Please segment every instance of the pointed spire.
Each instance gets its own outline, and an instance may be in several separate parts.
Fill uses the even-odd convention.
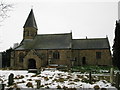
[[[23,27],[23,28],[28,27],[32,27],[36,29],[38,29],[37,26],[34,15],[33,10],[32,8],[27,19]]]

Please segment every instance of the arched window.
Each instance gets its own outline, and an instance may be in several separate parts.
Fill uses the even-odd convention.
[[[23,62],[24,54],[21,52],[19,55],[19,62]]]
[[[59,59],[60,57],[60,55],[58,51],[54,51],[56,52],[53,52],[53,59]]]

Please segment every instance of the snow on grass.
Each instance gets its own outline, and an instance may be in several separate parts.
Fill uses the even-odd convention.
[[[118,90],[115,87],[111,86],[112,85],[105,80],[101,80],[97,81],[92,84],[89,84],[88,82],[89,80],[88,75],[84,74],[85,75],[78,73],[74,73],[58,71],[58,70],[51,71],[45,70],[47,71],[42,71],[41,74],[36,75],[35,73],[28,73],[28,71],[24,70],[15,71],[11,70],[0,70],[0,83],[3,83],[7,85],[4,87],[9,88],[11,87],[16,88],[37,88],[37,82],[35,81],[40,80],[41,80],[41,88],[59,88],[57,89],[64,88],[90,88],[92,89],[97,87],[102,88],[107,88],[107,90]],[[8,77],[12,72],[14,75],[14,85],[10,86],[8,86]],[[96,79],[99,77],[95,76],[94,78]]]

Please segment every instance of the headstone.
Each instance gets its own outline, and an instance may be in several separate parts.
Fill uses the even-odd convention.
[[[8,83],[9,87],[11,85],[13,85],[14,79],[14,75],[15,74],[11,73],[8,78]]]
[[[110,70],[110,83],[113,84],[114,74],[114,69],[112,67]]]
[[[41,81],[39,80],[35,81],[37,82],[37,89],[39,89],[41,84]]]
[[[4,90],[5,88],[5,84],[0,84],[0,90]]]

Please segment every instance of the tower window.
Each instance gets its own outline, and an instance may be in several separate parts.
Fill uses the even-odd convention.
[[[96,52],[96,59],[101,59],[101,52]]]
[[[60,55],[58,51],[55,51],[53,54],[53,59],[59,59],[60,57]]]

